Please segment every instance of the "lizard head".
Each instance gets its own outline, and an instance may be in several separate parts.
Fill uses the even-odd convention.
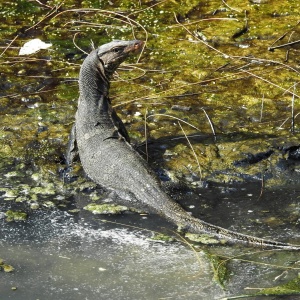
[[[140,52],[142,48],[144,43],[138,40],[126,41],[116,40],[109,43],[105,44],[101,46],[97,49],[97,53],[99,58],[103,63],[106,75],[110,76],[127,57],[132,54],[136,54]]]

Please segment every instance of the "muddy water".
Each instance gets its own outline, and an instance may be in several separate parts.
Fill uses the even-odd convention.
[[[277,251],[264,251],[258,248],[253,248],[215,245],[209,246],[193,244],[194,251],[173,233],[174,227],[154,215],[142,216],[138,214],[125,214],[117,216],[93,216],[88,212],[83,210],[75,215],[54,208],[50,210],[38,210],[30,212],[27,221],[7,222],[2,214],[1,223],[1,256],[16,269],[11,273],[1,274],[1,296],[7,299],[140,299],[220,299],[224,297],[250,293],[246,288],[261,288],[279,284],[293,278],[298,271],[287,267],[299,268],[299,256],[297,252]],[[190,204],[187,209],[207,221],[247,233],[259,235],[266,235],[271,238],[299,243],[300,237],[299,230],[290,224],[292,218],[299,219],[300,208],[295,196],[297,190],[279,190],[271,192],[266,191],[263,197],[258,200],[260,190],[254,185],[229,188],[222,186],[213,187],[197,198],[196,192],[185,196],[182,205]],[[228,272],[225,291],[215,280],[212,265],[207,253],[229,257],[238,256],[226,265]],[[173,242],[165,242],[152,239],[155,231],[175,236],[178,240]],[[287,200],[285,205],[278,208],[278,203],[284,196]],[[88,199],[78,198],[76,201],[79,207]]]
[[[46,5],[38,1],[19,1],[1,2],[0,17],[0,218],[1,224],[0,257],[16,269],[11,273],[1,272],[0,293],[6,299],[133,299],[213,299],[258,291],[251,289],[279,285],[297,277],[297,270],[299,259],[298,254],[279,251],[253,254],[253,248],[195,245],[197,254],[181,240],[175,243],[162,243],[149,240],[153,235],[151,230],[169,234],[175,228],[155,216],[141,216],[127,211],[123,215],[106,217],[108,221],[125,224],[121,225],[101,222],[102,218],[82,209],[91,202],[101,203],[108,195],[84,177],[80,164],[74,166],[73,177],[64,179],[64,153],[77,105],[79,68],[87,52],[91,50],[91,39],[96,46],[114,39],[138,38],[148,42],[139,62],[132,60],[118,72],[112,83],[111,99],[136,144],[149,138],[149,162],[163,180],[182,179],[190,188],[171,192],[173,197],[196,216],[211,223],[250,234],[299,244],[299,129],[298,120],[299,104],[298,87],[299,75],[297,46],[276,49],[272,52],[266,50],[280,37],[275,46],[299,39],[299,1],[231,1],[227,3],[218,1],[157,2],[131,1],[47,1]],[[223,258],[251,251],[243,260],[230,260],[224,291],[214,278],[211,260],[203,248]],[[53,45],[49,49],[27,56],[19,56],[20,47],[35,37]],[[175,118],[181,119],[182,130]],[[285,62],[287,49],[290,53]],[[125,225],[138,226],[134,229]]]
[[[168,297],[176,298],[185,297],[196,300],[209,294],[215,299],[214,295],[223,294],[217,286],[211,282],[211,271],[201,252],[196,260],[194,254],[180,244],[166,245],[148,240],[146,236],[138,232],[131,232],[125,229],[105,229],[100,226],[96,229],[83,220],[75,223],[73,218],[58,211],[50,213],[39,212],[32,217],[32,222],[18,226],[5,226],[5,237],[1,242],[1,248],[5,250],[5,256],[8,261],[12,261],[16,269],[14,273],[3,275],[1,281],[1,297],[7,299],[153,299]],[[201,287],[195,291],[193,287],[199,284],[199,278],[201,278]],[[17,290],[10,290],[15,286]]]

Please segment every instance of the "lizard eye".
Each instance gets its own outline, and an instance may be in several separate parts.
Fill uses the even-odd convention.
[[[113,49],[113,52],[118,53],[122,52],[123,48],[121,47],[117,47]]]

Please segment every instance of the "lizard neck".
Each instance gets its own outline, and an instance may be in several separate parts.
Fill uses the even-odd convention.
[[[109,75],[105,71],[104,64],[99,58],[95,49],[88,56],[85,60],[81,68],[79,78],[79,91],[80,89],[79,105],[83,110],[90,117],[96,114],[104,114],[108,112],[110,104],[109,98],[108,97],[110,84],[109,81]]]

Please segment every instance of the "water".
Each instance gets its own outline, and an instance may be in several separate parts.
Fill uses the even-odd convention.
[[[76,223],[73,217],[61,211],[36,212],[26,224],[8,224],[2,221],[2,232],[5,237],[1,239],[1,255],[16,268],[12,274],[1,274],[1,282],[0,287],[2,299],[139,299],[157,299],[161,298],[190,299],[203,299],[209,295],[214,299],[224,293],[211,279],[211,270],[208,262],[201,253],[196,254],[179,243],[165,244],[149,240],[146,235],[138,231],[129,231],[123,228],[115,229],[105,229],[100,226],[96,229],[83,219]],[[10,287],[18,287],[13,292]]]
[[[178,191],[172,195],[188,210],[202,219],[217,225],[253,235],[299,244],[299,155],[299,126],[296,118],[293,134],[290,130],[292,90],[295,94],[295,115],[299,109],[297,100],[298,64],[298,53],[293,48],[286,64],[284,49],[268,52],[268,47],[280,36],[290,30],[284,40],[299,40],[298,19],[299,13],[298,1],[265,1],[260,5],[232,0],[229,7],[218,1],[189,1],[184,5],[175,1],[157,2],[157,6],[142,1],[65,1],[59,9],[57,1],[47,1],[48,7],[37,1],[4,1],[0,11],[1,60],[0,69],[0,188],[10,189],[0,192],[0,258],[14,266],[15,271],[11,273],[0,272],[0,296],[4,299],[219,299],[223,297],[255,292],[257,288],[279,285],[297,277],[298,269],[292,270],[287,267],[299,268],[299,254],[285,251],[262,251],[246,247],[202,246],[195,252],[181,240],[174,243],[152,242],[150,229],[168,234],[175,228],[157,216],[132,214],[105,217],[106,220],[123,224],[102,223],[101,218],[81,210],[93,197],[82,200],[83,194],[94,193],[94,185],[86,182],[81,172],[74,184],[64,184],[58,173],[64,166],[64,156],[70,128],[74,120],[78,96],[78,74],[84,55],[75,45],[73,41],[87,52],[91,50],[91,40],[97,45],[115,39],[130,39],[134,36],[148,42],[138,65],[127,66],[112,83],[111,99],[122,119],[126,121],[131,137],[139,143],[144,140],[145,115],[153,115],[147,119],[150,138],[156,141],[156,148],[149,145],[149,155],[155,170],[162,169],[168,174],[190,182],[199,177],[198,166],[184,135],[174,118],[155,115],[165,113],[185,120],[201,130],[182,124],[186,134],[192,134],[190,141],[200,162],[203,178],[213,183],[205,189],[196,189],[192,192]],[[250,253],[228,263],[228,275],[224,290],[215,280],[211,261],[205,251],[224,257]],[[34,37],[54,45],[49,49],[24,58],[18,55],[20,47]],[[5,213],[8,209],[26,211],[29,217],[26,221],[5,222]],[[254,164],[234,164],[248,159],[259,153],[267,153],[271,148],[274,154]],[[244,26],[246,10],[250,30],[236,39],[231,37]],[[202,109],[203,107],[214,124],[218,139],[214,141],[211,127]],[[195,31],[204,37],[212,48],[205,45],[192,35]],[[191,107],[189,111],[172,110],[173,105]],[[102,10],[68,12],[79,7]],[[188,32],[175,21],[174,11],[178,20],[188,28]],[[69,211],[77,207],[80,212],[74,215]],[[121,16],[120,12],[132,18],[131,22]],[[260,198],[262,178],[265,186]],[[236,182],[249,182],[245,186]]]
[[[115,216],[95,216],[83,210],[74,215],[55,208],[53,209],[30,211],[27,221],[7,222],[2,214],[1,223],[0,257],[16,269],[11,273],[1,273],[1,281],[0,285],[1,295],[4,299],[104,299],[221,299],[226,296],[232,296],[253,292],[244,288],[260,288],[281,284],[296,276],[297,270],[286,269],[290,266],[299,268],[299,256],[297,252],[279,251],[264,251],[258,248],[248,248],[244,246],[194,246],[197,252],[193,251],[182,239],[172,242],[153,241],[153,231],[172,234],[173,227],[155,215],[141,216],[137,214],[127,214]],[[205,220],[248,233],[264,235],[281,240],[288,238],[295,242],[300,239],[299,231],[290,224],[270,223],[264,220],[265,200],[255,204],[257,198],[248,194],[259,190],[241,186],[233,188],[229,191],[217,187],[202,190],[201,201],[192,193],[190,197],[196,201],[195,216],[200,210],[206,215]],[[213,268],[206,251],[225,257],[239,256],[227,264],[228,274],[224,290],[214,278]],[[277,191],[275,197],[273,192],[266,191],[265,198],[273,194],[274,208],[270,203],[267,215],[277,216],[281,214],[281,219],[289,215],[289,207],[295,204],[292,197],[285,197],[291,201],[276,211],[276,198],[283,194],[287,195],[286,191]],[[263,215],[253,224],[249,207]],[[228,208],[231,213],[229,217],[221,202],[228,200]],[[81,198],[73,200],[79,209],[85,200]],[[241,201],[239,206],[234,203]],[[190,201],[186,195],[185,201]],[[266,233],[268,227],[270,232]]]

